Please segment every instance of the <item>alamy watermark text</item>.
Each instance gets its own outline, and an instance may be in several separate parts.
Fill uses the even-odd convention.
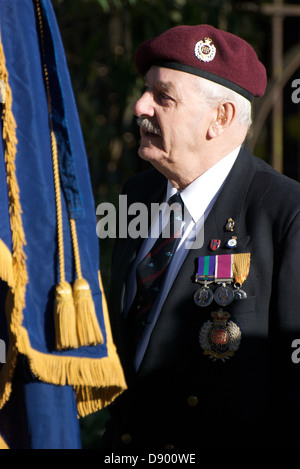
[[[99,204],[97,208],[96,213],[99,219],[96,229],[97,234],[100,239],[111,238],[130,238],[134,239],[139,238],[152,238],[157,239],[160,235],[167,219],[169,219],[172,211],[177,224],[181,220],[185,220],[189,217],[186,209],[182,210],[175,204],[170,205],[166,202],[162,203],[152,203],[149,209],[145,204],[137,202],[128,205],[127,195],[120,195],[119,200],[118,215],[116,208],[112,203],[106,202]],[[184,222],[182,225],[182,230],[177,237],[185,237],[185,249],[200,249],[203,245],[204,237],[203,218],[193,225],[189,232],[185,234]],[[164,239],[170,237],[170,230],[164,228],[163,235]]]

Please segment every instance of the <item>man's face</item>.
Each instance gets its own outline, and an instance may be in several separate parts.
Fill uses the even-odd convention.
[[[212,111],[201,96],[197,88],[197,77],[187,73],[161,67],[151,67],[145,78],[145,90],[142,96],[135,104],[133,109],[136,116],[140,117],[139,122],[140,127],[141,141],[138,153],[142,159],[146,160],[168,177],[169,174],[179,174],[183,172],[192,172],[201,164],[201,151],[207,139],[207,131],[212,118]]]

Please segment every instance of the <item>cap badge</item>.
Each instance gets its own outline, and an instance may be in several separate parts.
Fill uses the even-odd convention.
[[[196,43],[195,48],[195,55],[200,61],[209,62],[213,60],[215,56],[216,52],[216,49],[211,39],[207,37],[204,38],[204,39]]]

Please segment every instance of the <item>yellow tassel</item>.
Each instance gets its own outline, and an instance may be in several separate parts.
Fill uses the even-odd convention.
[[[96,345],[103,342],[103,336],[99,325],[91,292],[88,282],[84,278],[79,278],[75,280],[73,287],[73,294],[76,313],[78,338],[80,346]]]
[[[55,303],[54,307],[55,319],[56,347],[58,350],[78,347],[78,339],[76,327],[76,316],[71,286],[68,282],[64,281],[59,283],[56,287]]]

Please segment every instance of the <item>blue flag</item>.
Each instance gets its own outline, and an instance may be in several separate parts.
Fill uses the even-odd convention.
[[[99,248],[96,233],[96,216],[86,155],[77,112],[60,35],[50,0],[0,0],[0,96],[1,118],[0,161],[0,447],[40,449],[81,448],[78,416],[85,416],[102,408],[112,402],[126,387],[123,372],[112,338],[99,267]]]

